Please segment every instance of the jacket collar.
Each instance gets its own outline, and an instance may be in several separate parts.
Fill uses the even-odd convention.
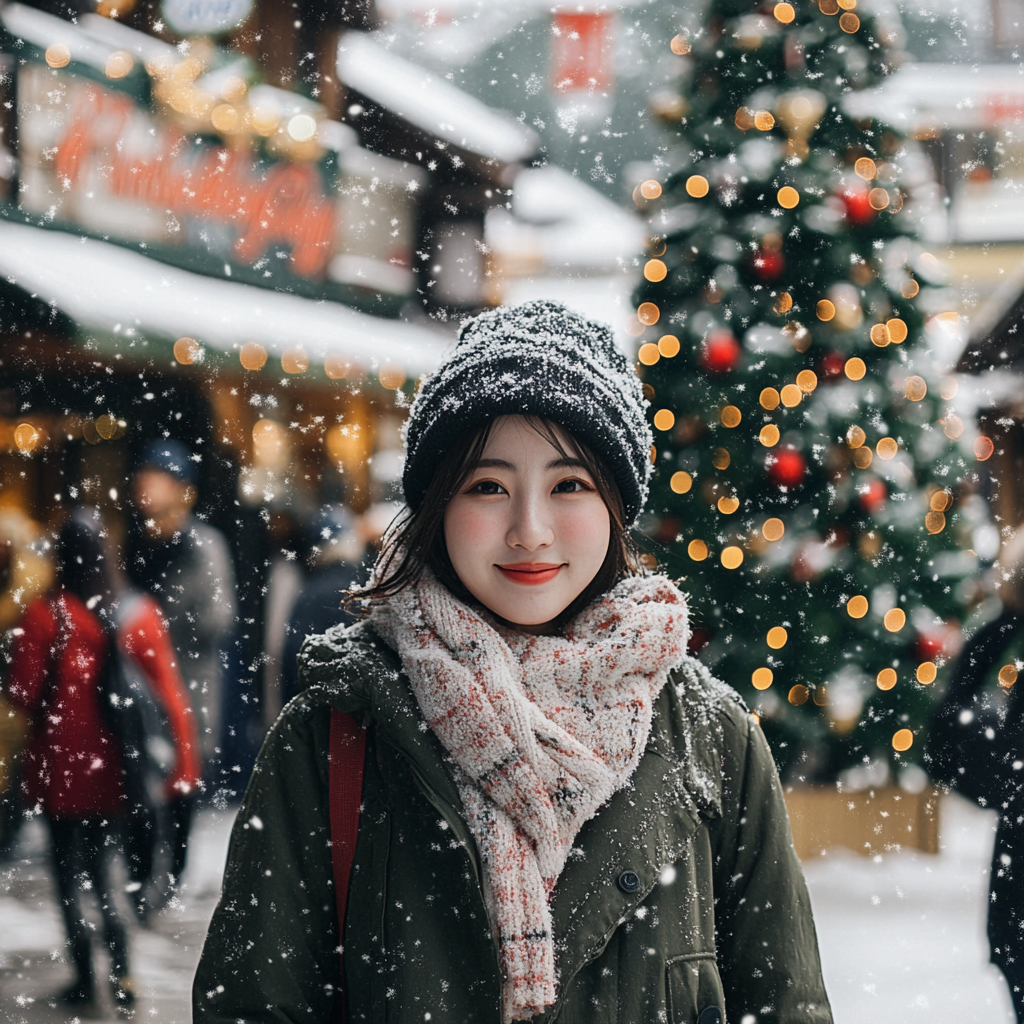
[[[676,862],[703,822],[721,817],[721,730],[713,708],[725,687],[692,658],[670,677],[658,698],[648,747],[628,785],[618,792],[581,830],[552,898],[561,992],[570,978],[603,948],[612,931],[640,905],[657,883],[663,868]],[[479,854],[463,817],[462,802],[446,764],[444,750],[437,738],[426,728],[415,697],[396,654],[369,624],[362,623],[333,635],[337,655],[333,704],[352,711],[353,699],[372,717],[378,736],[407,760],[420,787],[468,852],[479,882],[481,875]],[[626,893],[617,881],[624,870],[636,873],[640,884],[634,892]]]

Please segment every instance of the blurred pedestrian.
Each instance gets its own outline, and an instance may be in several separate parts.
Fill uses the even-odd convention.
[[[169,625],[171,638],[197,721],[203,760],[208,769],[219,762],[223,708],[223,667],[219,651],[236,615],[235,577],[227,541],[219,531],[200,520],[193,511],[197,496],[197,465],[182,442],[170,439],[151,442],[143,451],[131,485],[131,497],[137,511],[127,562],[128,573],[136,586],[156,598]],[[172,895],[184,869],[197,793],[178,794],[167,805],[168,880],[165,897]]]
[[[92,928],[81,907],[82,892],[92,889],[99,902],[110,961],[109,977],[117,1007],[129,1011],[135,1002],[126,929],[117,905],[110,865],[120,826],[132,809],[127,800],[126,772],[135,771],[119,741],[105,692],[117,655],[115,645],[136,663],[167,718],[174,741],[175,763],[166,783],[167,792],[186,792],[198,782],[200,771],[195,730],[164,620],[154,600],[118,593],[102,539],[104,535],[97,510],[78,509],[61,528],[56,545],[57,586],[28,605],[14,639],[7,683],[8,695],[31,718],[30,735],[23,765],[24,798],[45,815],[49,825],[57,889],[76,977],[61,997],[73,1005],[91,1004],[96,996],[90,936]]]
[[[1024,644],[1024,529],[1005,547],[994,574],[1003,608],[998,616],[979,628],[964,646],[954,666],[946,695],[933,718],[926,758],[932,776],[999,814],[989,883],[988,928],[991,960],[1006,977],[1018,1021],[1024,1024],[1024,760],[1024,681],[1017,683],[1015,659]],[[999,671],[1004,664],[1013,670],[1000,676]]]
[[[297,658],[306,636],[321,634],[333,625],[353,623],[354,618],[344,605],[344,594],[364,578],[366,569],[362,561],[366,546],[360,531],[361,522],[342,505],[324,505],[310,526],[308,532],[306,557],[309,574],[294,604],[283,645],[280,676],[282,705],[288,702],[299,690]]]

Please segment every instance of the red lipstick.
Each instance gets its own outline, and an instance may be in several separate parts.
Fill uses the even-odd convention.
[[[555,578],[562,567],[562,563],[546,563],[522,562],[496,566],[506,578],[516,583],[530,586],[543,584]]]

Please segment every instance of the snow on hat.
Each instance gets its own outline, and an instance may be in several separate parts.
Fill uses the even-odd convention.
[[[498,307],[464,323],[454,352],[423,384],[413,404],[406,426],[406,458],[403,479],[406,500],[415,511],[421,504],[439,460],[459,436],[501,415],[541,416],[562,426],[594,451],[610,469],[623,499],[627,526],[634,524],[646,500],[651,472],[650,449],[653,439],[645,417],[642,384],[615,343],[609,326],[588,319],[553,301],[537,300],[513,307]]]

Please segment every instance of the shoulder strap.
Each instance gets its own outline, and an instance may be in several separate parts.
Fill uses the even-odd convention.
[[[365,759],[366,734],[352,715],[332,708],[330,719],[329,758],[329,800],[333,871],[338,919],[342,974],[344,981],[344,932],[349,882],[357,841]],[[344,1019],[343,1001],[341,1004],[341,1019]]]

